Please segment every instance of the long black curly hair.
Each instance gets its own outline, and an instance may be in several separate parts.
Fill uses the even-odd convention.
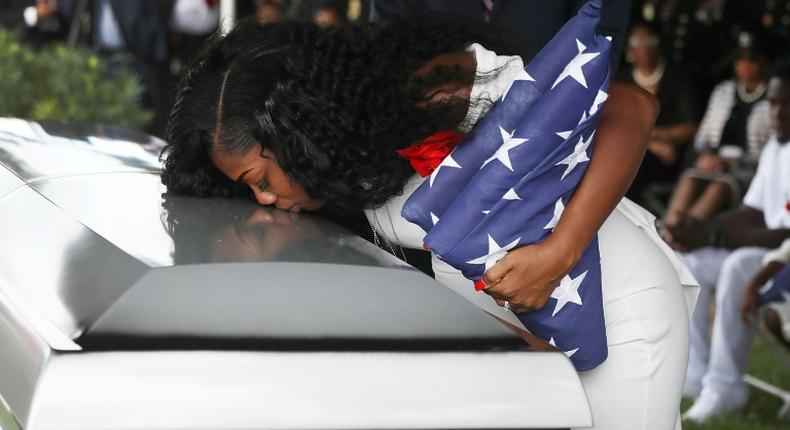
[[[501,31],[460,17],[425,16],[356,25],[335,29],[320,29],[312,24],[291,22],[262,25],[245,22],[223,37],[213,37],[182,79],[169,120],[162,179],[169,192],[195,194],[200,196],[249,194],[248,188],[230,181],[212,164],[208,154],[213,144],[226,153],[245,153],[258,145],[272,150],[285,174],[303,186],[309,196],[326,201],[331,209],[342,211],[376,207],[400,192],[412,172],[407,161],[396,154],[395,150],[419,141],[430,134],[456,125],[466,111],[468,101],[461,107],[457,101],[419,110],[415,104],[432,84],[453,79],[471,83],[475,75],[456,68],[437,68],[431,75],[416,80],[412,73],[428,60],[440,54],[461,51],[475,41],[505,54],[516,51]]]

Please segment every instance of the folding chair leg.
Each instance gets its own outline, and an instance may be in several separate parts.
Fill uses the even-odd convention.
[[[790,408],[790,391],[785,390],[761,380],[750,375],[746,374],[743,378],[744,382],[760,390],[775,396],[782,400],[783,404],[778,412],[777,417],[782,418],[786,417]]]

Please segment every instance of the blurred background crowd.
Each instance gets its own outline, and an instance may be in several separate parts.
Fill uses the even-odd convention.
[[[221,26],[246,17],[266,23],[289,19],[310,21],[324,28],[374,20],[393,14],[432,11],[452,11],[496,23],[524,42],[522,56],[531,57],[584,1],[491,0],[233,0],[13,0],[0,1],[0,116],[108,122],[140,129],[159,136],[164,136],[167,114],[178,77],[203,42]],[[782,58],[790,56],[790,0],[606,0],[603,26],[615,36],[613,79],[634,84],[654,94],[662,107],[643,164],[627,196],[660,217],[670,234],[677,225],[709,233],[712,241],[722,240],[711,223],[724,214],[738,210],[750,190],[764,149],[777,134],[787,135],[790,125],[773,122],[768,88],[772,72]],[[790,184],[785,184],[790,166],[778,164],[774,172],[762,173],[761,181],[774,182],[775,200],[790,212]],[[711,289],[722,289],[728,253],[716,265],[693,269],[707,271],[696,277],[712,276]],[[741,400],[698,414],[701,422],[716,414],[744,407]],[[766,207],[758,218],[764,228],[787,231],[790,226],[769,218]],[[569,9],[547,20],[549,6]],[[682,229],[675,231],[676,248],[683,248]],[[688,386],[689,397],[699,397],[701,387]],[[761,270],[758,263],[745,278],[750,279]],[[750,283],[737,290],[739,295],[752,288]],[[710,243],[731,250],[734,244]],[[695,377],[702,378],[706,363]],[[749,349],[749,343],[734,346]],[[697,348],[711,348],[706,342]]]
[[[790,0],[614,0],[606,13],[616,16],[610,28],[621,37],[616,38],[615,79],[633,83],[657,95],[662,109],[645,162],[628,196],[659,215],[690,212],[703,220],[736,203],[745,191],[769,132],[765,85],[772,62],[790,52]],[[97,103],[86,100],[66,107],[64,97],[69,91],[54,84],[53,97],[34,90],[38,103],[0,102],[3,115],[24,117],[99,120],[136,127],[162,137],[177,77],[204,39],[218,29],[222,7],[219,0],[0,0],[0,26],[14,33],[0,33],[2,44],[14,44],[15,36],[34,52],[59,43],[90,56],[85,62],[102,70],[94,77],[100,85],[104,76],[112,76],[115,83],[126,82],[117,75],[128,70],[136,78],[127,84],[127,98],[119,102],[124,116],[92,111],[87,107]],[[311,21],[321,26],[345,25],[351,22],[373,20],[392,14],[430,10],[477,14],[511,31],[516,37],[533,41],[524,45],[523,55],[530,58],[574,10],[556,20],[541,20],[541,15],[502,7],[487,12],[478,0],[470,10],[469,1],[357,0],[234,0],[232,10],[235,20],[254,17],[263,23],[289,19]],[[53,64],[51,70],[16,72],[20,81],[54,79],[55,70],[68,70],[69,64]],[[22,82],[7,79],[0,86],[17,95],[2,99],[24,99]],[[573,9],[584,1],[562,1],[563,7]],[[123,107],[142,101],[142,111]],[[91,101],[109,96],[91,93]],[[712,187],[702,184],[715,177]],[[700,200],[687,197],[701,193]],[[54,54],[69,56],[62,49]],[[2,70],[10,77],[14,71]]]

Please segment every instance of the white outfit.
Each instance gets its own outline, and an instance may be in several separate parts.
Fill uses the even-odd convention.
[[[762,268],[762,262],[770,250],[757,247],[744,247],[733,251],[713,248],[704,248],[684,255],[684,260],[691,271],[700,282],[701,289],[696,310],[692,318],[690,359],[684,391],[688,396],[698,396],[711,406],[718,402],[723,410],[734,410],[746,404],[749,393],[748,388],[742,380],[747,364],[754,329],[743,324],[740,312],[741,299],[749,281]],[[763,211],[766,227],[771,229],[790,228],[790,212],[786,207],[790,197],[790,143],[781,144],[774,139],[766,145],[761,156],[756,175],[743,201],[745,205]],[[710,348],[707,341],[709,303],[715,289],[716,311]]]
[[[733,80],[727,80],[717,85],[711,94],[706,111],[695,137],[695,150],[700,151],[720,148],[722,133],[729,118],[737,97],[737,82]],[[745,158],[757,162],[763,147],[770,137],[771,124],[770,119],[770,106],[767,99],[755,102],[747,119],[746,146]]]
[[[777,302],[772,302],[765,306],[774,310],[780,318],[781,324],[782,334],[785,339],[790,341],[790,296],[786,295],[785,301]],[[784,264],[790,264],[790,237],[782,243],[780,247],[767,253],[763,259],[763,266],[764,266],[772,262],[778,262]]]
[[[697,283],[673,251],[661,240],[654,228],[654,216],[625,198],[604,223],[598,234],[601,259],[604,309],[609,357],[595,369],[579,374],[591,407],[595,429],[633,430],[646,429],[666,430],[680,427],[678,412],[688,349],[688,318],[696,298]],[[401,217],[400,212],[406,200],[424,180],[416,174],[408,181],[403,194],[392,199],[380,208],[365,212],[371,224],[390,240],[406,247],[421,248],[425,231]],[[523,66],[519,58],[498,56],[476,44],[469,48],[475,52],[479,77],[494,70],[499,70],[497,78],[476,79],[472,91],[472,100],[479,96],[495,100],[500,97],[514,76]],[[436,279],[490,313],[522,327],[516,316],[500,307],[487,295],[474,291],[472,282],[462,276],[460,272],[434,257],[433,264]],[[485,113],[485,108],[472,114],[472,123]]]

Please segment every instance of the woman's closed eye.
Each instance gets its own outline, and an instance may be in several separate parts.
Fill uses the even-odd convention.
[[[258,183],[257,187],[259,192],[261,193],[265,192],[267,187],[269,186],[268,181],[265,179]]]

